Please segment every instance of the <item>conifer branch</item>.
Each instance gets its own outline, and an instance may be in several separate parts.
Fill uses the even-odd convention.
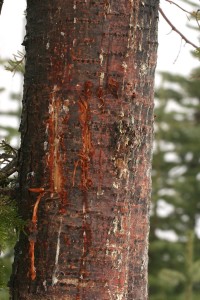
[[[17,184],[16,178],[12,176],[17,170],[18,150],[14,148],[5,141],[4,140],[0,142],[0,255],[2,250],[6,249],[9,245],[12,246],[15,244],[18,232],[21,230],[23,230],[26,223],[19,214],[16,201],[15,202],[16,192],[16,182]],[[1,272],[0,277],[1,279]]]
[[[16,166],[17,162],[17,157],[14,157],[12,160],[7,163],[4,167],[0,169],[0,178],[3,174],[3,177],[8,177],[15,173],[17,170]],[[0,159],[2,159],[2,155],[1,154]],[[5,161],[7,160],[3,159],[5,163]]]
[[[9,184],[11,183],[12,179],[10,178],[9,177],[14,174],[17,170],[17,163],[18,151],[10,146],[7,142],[3,140],[0,144],[0,148],[3,152],[0,155],[0,188],[5,189],[9,188]]]
[[[199,47],[190,41],[176,28],[167,17],[164,13],[162,9],[160,8],[159,7],[159,11],[168,24],[169,24],[173,31],[176,31],[174,32],[178,33],[179,37],[180,35],[181,37],[184,41],[192,46],[197,50],[199,50]]]
[[[15,244],[19,231],[24,230],[24,228],[28,221],[24,221],[18,212],[16,200],[15,202],[13,198],[11,198],[7,195],[2,195],[1,193],[0,202],[0,253],[1,255],[1,251],[6,249],[9,245],[12,246]]]
[[[23,73],[24,73],[24,65],[23,63],[25,59],[25,54],[20,51],[17,51],[17,54],[13,54],[13,58],[14,58],[13,60],[9,60],[7,66],[5,66],[5,69],[9,71],[14,72],[14,75],[16,71]]]

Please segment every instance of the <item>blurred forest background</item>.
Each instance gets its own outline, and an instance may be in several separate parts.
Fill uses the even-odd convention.
[[[156,85],[155,100],[155,133],[154,152],[152,176],[153,184],[151,218],[149,261],[149,286],[150,300],[200,300],[200,294],[200,66],[193,70],[188,70],[188,77],[180,74],[172,74],[165,72],[160,72],[157,76],[159,84]],[[1,300],[9,299],[7,285],[11,271],[11,267],[13,256],[13,248],[20,230],[24,224],[17,211],[15,201],[12,197],[5,196],[5,192],[17,185],[17,181],[15,172],[10,180],[6,180],[4,176],[0,174],[0,296]],[[9,146],[14,139],[17,148],[19,144],[19,136],[17,126],[6,126],[0,123],[0,136],[1,140],[0,165],[1,171],[16,155],[16,149]],[[10,60],[0,60],[0,64],[9,70],[19,74],[23,81],[24,62],[22,53],[18,53]],[[11,93],[10,96],[16,109],[0,112],[0,116],[12,116],[20,119],[22,92],[20,93]],[[199,5],[195,2],[183,0],[192,7],[190,11],[196,13],[188,14],[188,18],[194,20],[191,30],[200,30],[200,20]],[[196,56],[197,67],[199,64],[199,55],[194,51],[192,55]],[[0,97],[5,88],[0,85]]]

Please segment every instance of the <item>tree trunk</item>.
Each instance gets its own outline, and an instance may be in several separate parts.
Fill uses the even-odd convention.
[[[82,0],[28,0],[27,13],[27,34],[24,42],[27,55],[21,127],[22,138],[19,159],[19,209],[24,218],[29,220],[25,233],[21,233],[19,241],[15,249],[15,258],[11,280],[11,299],[23,300],[27,299],[114,300],[147,300],[147,281],[149,214],[151,183],[150,175],[151,167],[153,108],[153,86],[156,61],[157,38],[158,0],[106,0],[102,1]]]

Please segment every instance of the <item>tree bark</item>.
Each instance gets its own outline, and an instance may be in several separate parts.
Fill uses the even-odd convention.
[[[22,121],[20,129],[22,138],[19,159],[19,209],[24,218],[29,221],[25,233],[21,233],[19,241],[15,248],[15,258],[10,282],[11,290],[11,299],[24,299],[117,300],[147,300],[147,275],[148,253],[149,211],[151,184],[151,166],[153,123],[153,94],[157,44],[158,0],[107,0],[101,1],[83,0],[27,0],[27,33],[24,43],[26,47],[26,64],[24,88]]]

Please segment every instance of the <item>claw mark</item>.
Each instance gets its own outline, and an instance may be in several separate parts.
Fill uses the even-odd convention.
[[[61,103],[60,99],[57,99],[55,95],[58,90],[59,90],[57,86],[54,86],[51,105],[50,103],[49,108],[49,113],[50,117],[48,122],[49,132],[49,144],[50,146],[48,160],[48,164],[50,168],[51,172],[51,189],[56,192],[60,193],[62,189],[62,181],[61,160],[60,153],[61,139],[62,129],[59,125],[59,113],[61,110]]]
[[[56,250],[55,263],[54,271],[52,277],[52,286],[53,286],[57,283],[58,279],[57,280],[56,274],[58,270],[58,262],[60,251],[60,238],[62,223],[62,218],[61,216],[59,229],[58,233],[57,244]]]
[[[30,264],[30,269],[28,275],[30,276],[31,280],[35,280],[36,276],[35,259],[35,246],[37,231],[37,217],[38,207],[41,200],[45,192],[44,193],[44,188],[29,188],[29,191],[35,193],[40,193],[38,196],[34,206],[31,225],[29,228],[30,232],[29,239],[29,246]]]
[[[89,165],[92,155],[93,157],[94,151],[91,139],[90,127],[89,126],[91,117],[90,113],[90,109],[88,101],[90,99],[91,95],[91,91],[92,83],[90,82],[86,82],[85,84],[83,96],[82,94],[78,103],[80,115],[79,114],[79,119],[81,127],[82,135],[82,148],[80,151],[79,155],[79,159],[75,162],[73,175],[73,179],[72,181],[74,187],[75,183],[75,176],[78,165],[80,165],[81,171],[81,184],[80,186],[82,190],[87,190],[91,187],[92,183],[91,177],[90,179],[89,176]]]
[[[91,231],[90,226],[87,222],[87,215],[88,211],[87,196],[88,190],[92,185],[92,181],[89,175],[89,170],[93,154],[94,154],[94,149],[92,143],[90,128],[91,114],[89,103],[92,95],[92,82],[86,81],[84,86],[84,90],[80,97],[78,104],[79,106],[79,119],[81,128],[82,146],[79,153],[79,159],[75,163],[73,177],[73,187],[74,185],[74,180],[76,172],[78,165],[80,165],[81,172],[81,176],[80,189],[82,190],[83,200],[83,212],[82,231],[83,245],[82,254],[80,260],[80,275],[78,283],[77,290],[76,300],[80,300],[80,293],[81,285],[86,275],[86,260],[89,250],[91,243]]]
[[[60,99],[59,94],[60,88],[56,85],[54,85],[53,90],[51,96],[51,100],[49,104],[49,118],[47,122],[48,145],[47,158],[47,165],[49,169],[50,175],[50,188],[53,193],[59,195],[61,200],[60,209],[60,213],[65,213],[67,204],[67,192],[64,186],[66,174],[65,175],[62,167],[63,161],[66,161],[66,150],[63,142],[64,132],[64,125],[65,127],[69,117],[69,99],[64,100]]]

